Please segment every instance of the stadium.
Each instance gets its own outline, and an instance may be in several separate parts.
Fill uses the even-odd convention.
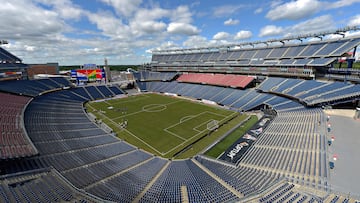
[[[188,49],[172,49],[153,52],[151,62],[138,71],[128,70],[134,79],[127,82],[134,88],[124,87],[122,83],[104,81],[109,77],[104,70],[93,70],[97,66],[88,65],[83,69],[71,72],[76,81],[101,81],[80,85],[67,77],[53,77],[29,80],[26,73],[27,65],[22,63],[21,59],[0,47],[1,72],[0,91],[0,202],[360,202],[358,166],[358,143],[360,111],[360,70],[352,68],[357,47],[360,43],[360,36],[345,36],[344,32],[358,30],[357,26],[329,32],[263,41]],[[219,150],[217,146],[238,130],[243,132],[226,147]],[[340,58],[346,61],[347,68],[334,67]],[[339,35],[337,39],[323,38],[327,35]],[[309,37],[322,39],[317,41],[305,41]]]

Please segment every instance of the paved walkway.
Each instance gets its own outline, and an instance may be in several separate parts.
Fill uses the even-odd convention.
[[[337,155],[338,157],[336,161],[334,161],[335,165],[335,169],[330,169],[330,182],[334,190],[342,192],[348,194],[358,196],[360,197],[360,121],[346,116],[332,115],[330,116],[331,130],[328,136],[335,136],[335,140],[329,148],[329,160],[333,160],[333,156]]]
[[[355,110],[341,109],[327,109],[329,110],[324,110],[325,114],[330,115],[330,116],[333,115],[342,116],[346,117],[353,118],[355,114]]]

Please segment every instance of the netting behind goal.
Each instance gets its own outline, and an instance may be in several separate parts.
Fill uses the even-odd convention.
[[[219,121],[215,120],[213,120],[208,123],[207,124],[207,130],[211,131],[216,130],[219,126]]]

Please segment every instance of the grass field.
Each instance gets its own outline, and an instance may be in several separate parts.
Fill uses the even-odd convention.
[[[214,107],[183,99],[155,94],[142,94],[135,96],[130,96],[125,98],[109,100],[98,102],[91,102],[87,104],[88,111],[94,114],[116,132],[120,138],[125,140],[130,143],[150,152],[167,158],[171,158],[177,153],[202,138],[212,136],[206,136],[209,132],[207,124],[212,121],[218,121],[220,125],[229,121],[238,115],[238,113],[219,108]],[[193,149],[196,144],[192,146],[191,150],[196,152],[202,149],[199,148]],[[127,121],[127,125],[124,129],[120,126]]]
[[[226,150],[236,141],[240,138],[258,121],[257,116],[253,115],[242,125],[236,129],[213,147],[205,153],[206,155],[211,157],[216,158],[219,156]]]

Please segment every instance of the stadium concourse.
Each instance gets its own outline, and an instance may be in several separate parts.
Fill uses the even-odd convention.
[[[180,54],[171,52],[153,55],[152,64],[153,71],[144,71],[134,72],[138,89],[142,91],[170,94],[211,103],[238,112],[269,110],[277,114],[262,131],[257,130],[252,131],[260,135],[248,150],[234,163],[208,157],[202,154],[183,160],[168,160],[149,153],[117,138],[111,130],[102,128],[92,120],[84,108],[84,103],[89,101],[110,98],[119,98],[128,93],[115,84],[76,87],[64,78],[53,78],[37,80],[0,81],[1,138],[0,143],[0,202],[219,202],[359,202],[360,194],[355,191],[359,184],[354,184],[355,190],[339,190],[337,182],[342,175],[337,172],[337,161],[334,169],[330,169],[329,162],[333,152],[343,154],[343,148],[338,147],[341,141],[329,149],[328,142],[332,132],[341,133],[337,124],[328,118],[321,107],[328,106],[354,106],[360,99],[360,85],[334,81],[299,79],[313,77],[315,66],[325,68],[345,53],[359,45],[360,38],[345,38],[337,41],[323,41],[300,44],[258,48],[243,48],[226,52],[199,52]],[[358,171],[344,170],[344,166],[338,166],[347,176],[358,176]],[[247,75],[236,75],[245,71]],[[297,78],[287,78],[288,74]],[[327,126],[330,120],[332,129]]]

